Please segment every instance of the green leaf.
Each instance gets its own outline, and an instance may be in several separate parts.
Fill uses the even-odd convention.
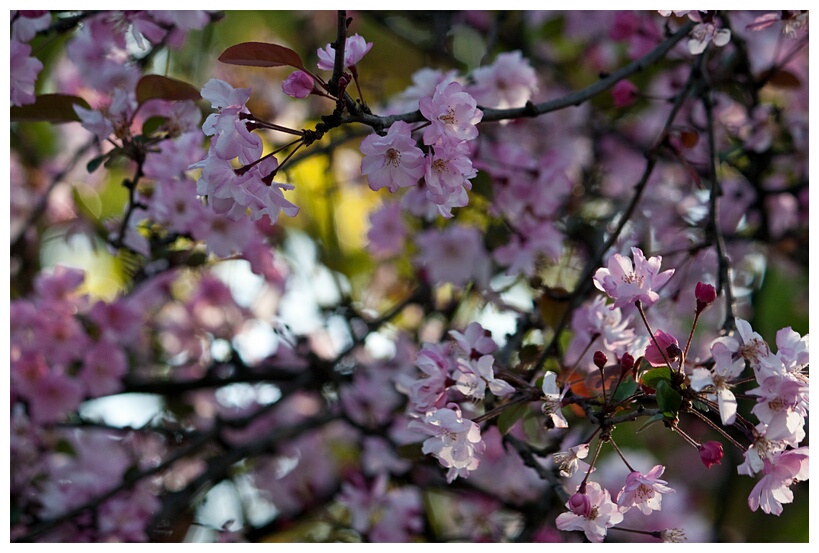
[[[83,99],[77,96],[62,94],[46,94],[37,96],[33,104],[22,106],[12,106],[10,120],[14,122],[45,122],[56,124],[81,121],[74,108],[76,104],[86,109],[90,109],[89,104]]]
[[[290,66],[307,72],[300,57],[295,51],[279,45],[259,42],[245,42],[227,48],[218,58],[220,62],[236,65],[263,67],[269,67]]]
[[[537,361],[540,355],[541,351],[541,347],[535,344],[529,344],[520,349],[519,356],[521,363],[525,364],[529,364],[533,363]]]
[[[396,453],[402,458],[412,460],[417,460],[425,457],[422,451],[422,447],[420,443],[411,443],[396,447]]]
[[[108,153],[96,157],[91,160],[87,163],[87,169],[88,173],[92,173],[98,169],[101,164],[109,157]]]
[[[167,118],[160,116],[154,116],[149,118],[143,123],[142,130],[142,134],[147,137],[158,131],[167,121]]]
[[[160,75],[145,75],[139,81],[136,87],[136,94],[137,100],[140,105],[151,99],[159,99],[173,101],[191,100],[195,101],[200,99],[200,94],[194,87],[187,83],[174,79]]]
[[[654,367],[641,376],[641,383],[644,385],[657,390],[657,386],[660,381],[664,381],[668,384],[671,380],[671,372],[668,366]]]
[[[637,389],[638,385],[634,380],[629,379],[629,380],[620,383],[617,389],[613,399],[614,403],[622,401],[631,396]]]
[[[72,456],[76,456],[76,452],[74,448],[68,440],[61,439],[57,441],[55,449],[56,452],[66,454]]]
[[[640,432],[655,423],[664,419],[663,414],[659,413],[654,415],[639,428],[636,432]]]
[[[657,383],[656,394],[658,406],[664,418],[673,420],[677,418],[677,415],[682,402],[682,396],[674,390],[666,380],[659,380]]]
[[[510,406],[503,410],[499,417],[497,422],[498,428],[502,434],[507,434],[512,428],[526,413],[529,406],[524,401]]]

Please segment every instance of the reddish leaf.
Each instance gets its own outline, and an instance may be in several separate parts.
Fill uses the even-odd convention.
[[[289,66],[306,71],[300,57],[295,51],[279,45],[259,42],[245,42],[230,47],[224,51],[218,59],[224,63],[239,65],[262,67],[270,67]]]
[[[699,138],[699,134],[695,131],[686,130],[679,133],[680,139],[683,146],[688,149],[692,148],[698,144]]]
[[[89,104],[82,98],[75,96],[63,94],[45,94],[36,97],[35,103],[23,106],[12,106],[10,118],[11,122],[47,122],[55,124],[81,121],[74,109],[75,104],[90,110]]]
[[[140,105],[151,99],[160,99],[172,101],[189,100],[198,100],[200,96],[199,92],[192,86],[184,82],[159,75],[145,75],[139,81],[136,88],[136,92],[137,100]]]
[[[771,73],[770,71],[767,73],[768,81],[773,86],[781,88],[798,88],[801,86],[801,82],[798,76],[788,70],[782,69],[778,69]]]

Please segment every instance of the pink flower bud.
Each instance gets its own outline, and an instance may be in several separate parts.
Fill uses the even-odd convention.
[[[570,497],[567,505],[571,512],[579,516],[588,517],[591,512],[591,502],[588,496],[583,493],[576,493]]]
[[[708,305],[715,301],[717,295],[714,286],[700,282],[698,282],[695,288],[695,295],[697,303],[697,313],[699,313]]]
[[[715,464],[720,464],[723,454],[723,447],[721,443],[716,441],[708,441],[698,446],[698,450],[700,454],[701,460],[706,467],[709,468]]]
[[[620,361],[621,366],[624,371],[627,371],[633,368],[635,360],[632,355],[627,352],[625,352],[622,357]]]
[[[306,98],[314,90],[314,82],[312,77],[303,71],[296,71],[289,76],[282,84],[282,91],[289,96],[296,98]]]
[[[638,95],[638,89],[634,84],[627,80],[622,80],[614,85],[611,92],[615,107],[620,108],[626,107],[632,104]]]
[[[679,348],[677,339],[671,335],[659,329],[654,334],[654,340],[651,340],[645,351],[645,359],[653,366],[662,366],[666,364],[666,357],[670,361],[676,358],[679,354]],[[662,352],[666,352],[664,356]]]
[[[596,366],[602,370],[605,366],[607,362],[607,356],[603,352],[598,350],[594,354],[593,361]]]

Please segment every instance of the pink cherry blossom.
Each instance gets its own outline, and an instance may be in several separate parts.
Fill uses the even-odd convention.
[[[478,286],[484,286],[488,281],[490,270],[490,262],[482,241],[482,235],[477,229],[455,224],[441,231],[431,229],[419,233],[416,239],[420,252],[415,259],[416,265],[426,273],[427,280],[432,283],[448,282],[460,286],[474,280]]]
[[[599,336],[605,348],[613,352],[624,353],[634,339],[634,330],[630,327],[632,323],[630,318],[624,319],[620,308],[610,309],[605,300],[602,296],[598,295],[590,302],[586,302],[573,312],[571,326],[573,334],[565,355],[569,363],[576,363],[579,357],[584,351],[588,354],[588,345],[595,336]]]
[[[424,173],[424,154],[411,136],[411,126],[403,121],[397,121],[390,126],[385,137],[374,134],[368,136],[361,142],[361,151],[365,156],[361,164],[361,173],[367,175],[370,188],[375,191],[387,186],[390,192],[397,192],[399,188],[410,187],[414,186]]]
[[[83,366],[78,375],[91,397],[96,397],[115,393],[121,390],[123,386],[121,379],[126,373],[128,368],[125,352],[115,344],[107,342],[98,342],[87,351],[83,359]]]
[[[661,465],[656,465],[648,473],[643,474],[638,471],[631,472],[627,477],[625,485],[618,494],[617,503],[624,511],[634,507],[647,515],[655,511],[661,510],[662,494],[676,492],[667,486],[667,482],[659,478],[666,468]]]
[[[455,81],[457,71],[453,70],[445,72],[441,70],[426,67],[420,69],[411,76],[412,84],[399,95],[396,101],[389,106],[388,114],[401,113],[419,110],[419,100],[424,97],[433,95],[437,86],[443,82],[449,83]]]
[[[500,53],[491,65],[481,66],[472,72],[473,85],[468,87],[468,91],[475,99],[478,104],[487,107],[502,108],[521,107],[528,101],[537,90],[537,80],[534,70],[526,59],[522,55],[520,51]]]
[[[44,65],[36,58],[30,56],[32,50],[30,45],[16,40],[10,40],[10,72],[9,76],[10,86],[11,106],[18,106],[35,103],[35,82]]]
[[[579,471],[588,471],[589,467],[588,463],[581,460],[587,458],[589,451],[589,443],[584,443],[570,448],[566,451],[560,452],[553,454],[553,458],[559,469],[560,475],[567,478]]]
[[[556,260],[562,252],[563,235],[558,231],[550,220],[539,220],[525,218],[516,222],[520,225],[507,243],[493,250],[493,258],[502,265],[507,266],[505,273],[508,275],[521,274],[532,277],[537,272],[538,264],[544,259],[552,261]]]
[[[461,352],[471,358],[475,358],[492,353],[497,349],[497,345],[491,336],[491,332],[485,329],[477,322],[471,322],[462,333],[456,330],[450,330],[449,334],[455,341]]]
[[[782,363],[786,370],[791,374],[798,374],[804,367],[808,365],[810,359],[809,352],[809,335],[801,336],[789,326],[777,331],[776,338],[777,349],[776,356]]]
[[[564,388],[561,392],[556,383],[557,373],[549,371],[544,374],[542,383],[543,401],[541,408],[544,414],[548,417],[551,428],[568,428],[568,423],[561,411],[563,398],[569,388]]]
[[[790,378],[773,375],[766,378],[759,387],[748,391],[749,395],[757,396],[757,402],[750,411],[765,425],[764,430],[765,437],[769,440],[784,442],[795,447],[800,443],[806,434],[803,429],[808,412],[808,387],[806,383]]]
[[[733,359],[733,355],[729,348],[721,341],[715,340],[711,346],[711,351],[715,364],[713,369],[695,368],[690,376],[691,388],[696,391],[701,391],[707,388],[707,397],[718,400],[720,414],[723,425],[733,424],[736,415],[737,401],[733,393],[730,389],[731,381],[735,380],[744,369],[745,365],[743,359]]]
[[[442,407],[445,403],[447,382],[454,364],[450,357],[450,349],[448,345],[434,344],[425,344],[423,348],[419,351],[415,360],[415,366],[426,376],[420,379],[399,387],[403,391],[409,395],[410,403],[418,412],[423,413],[428,411],[435,407]]]
[[[555,521],[557,529],[565,531],[583,531],[590,542],[602,543],[607,533],[607,529],[614,526],[623,520],[623,515],[619,508],[611,499],[609,492],[595,482],[586,482],[586,494],[591,506],[588,515],[582,516],[570,511],[559,515]],[[571,508],[567,502],[567,508]]]
[[[495,359],[490,355],[483,355],[477,360],[457,359],[457,369],[453,376],[456,382],[455,388],[468,397],[472,397],[479,400],[484,398],[487,386],[495,396],[502,397],[514,393],[514,389],[510,384],[503,380],[495,378],[493,367]]]
[[[344,66],[348,68],[357,64],[372,47],[373,42],[366,42],[364,38],[357,34],[346,38],[344,54]],[[334,69],[335,57],[335,49],[331,44],[327,44],[324,48],[316,50],[319,58],[318,67],[320,69],[330,71]]]
[[[395,202],[389,202],[383,204],[380,208],[372,212],[369,217],[370,227],[367,234],[369,251],[377,258],[382,259],[397,255],[403,252],[408,230],[403,218],[403,212],[399,203]]]
[[[710,42],[719,47],[726,45],[731,40],[731,33],[730,29],[718,28],[712,23],[708,22],[702,22],[692,29],[688,43],[689,52],[693,55],[697,55],[702,53]]]
[[[451,196],[460,197],[465,194],[464,190],[470,190],[472,186],[469,180],[476,176],[477,172],[472,166],[467,145],[463,143],[454,143],[450,141],[444,141],[435,147],[432,154],[427,156],[424,177],[427,197],[436,204],[443,205],[448,202]]]
[[[779,516],[783,510],[782,504],[793,502],[793,494],[789,487],[798,481],[807,480],[809,475],[809,447],[801,447],[797,449],[788,450],[774,455],[770,461],[766,459],[764,463],[763,476],[753,489],[748,498],[748,504],[751,510],[755,511],[761,508],[763,512]]]
[[[442,82],[436,88],[432,97],[421,98],[419,105],[421,113],[432,124],[424,130],[424,144],[434,144],[443,139],[451,139],[456,141],[473,140],[478,136],[477,124],[483,116],[483,112],[477,108],[475,99],[464,91],[463,86],[456,82]]]
[[[462,417],[460,406],[451,402],[448,407],[427,412],[422,419],[413,420],[409,423],[409,427],[414,430],[431,436],[423,442],[422,450],[423,454],[431,454],[437,458],[442,466],[450,469],[446,480],[450,482],[459,476],[467,476],[469,472],[478,468],[480,461],[480,456],[485,448],[478,425],[472,421]]]
[[[604,292],[615,301],[611,308],[622,307],[636,301],[640,301],[645,306],[650,306],[660,298],[656,290],[665,284],[675,272],[673,268],[660,273],[661,256],[645,258],[643,252],[639,248],[631,247],[634,263],[616,252],[609,260],[607,268],[599,268],[594,275],[594,283],[597,288]]]
[[[38,32],[46,29],[50,26],[52,19],[52,15],[50,11],[46,10],[11,10],[11,17],[12,21],[11,30],[11,39],[21,42],[28,42],[32,40]]]
[[[82,385],[78,380],[61,372],[51,371],[42,375],[32,386],[30,397],[28,398],[31,411],[31,420],[38,424],[56,423],[64,420],[68,413],[76,409],[84,397]]]

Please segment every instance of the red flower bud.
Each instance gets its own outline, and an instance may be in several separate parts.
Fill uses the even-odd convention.
[[[716,441],[708,441],[698,446],[698,448],[702,463],[708,468],[715,464],[720,464],[723,454],[723,447],[721,443]]]
[[[632,355],[627,352],[625,352],[622,357],[620,361],[621,366],[624,371],[627,371],[633,368],[635,360]]]
[[[588,517],[591,512],[591,503],[589,498],[586,494],[580,493],[576,493],[570,497],[567,505],[571,512],[579,516]]]
[[[715,301],[717,295],[714,286],[700,282],[698,282],[695,288],[695,295],[697,303],[697,313],[701,312],[705,307]]]
[[[607,362],[607,356],[603,352],[598,350],[594,353],[593,360],[594,364],[600,369],[602,370],[605,366]]]

